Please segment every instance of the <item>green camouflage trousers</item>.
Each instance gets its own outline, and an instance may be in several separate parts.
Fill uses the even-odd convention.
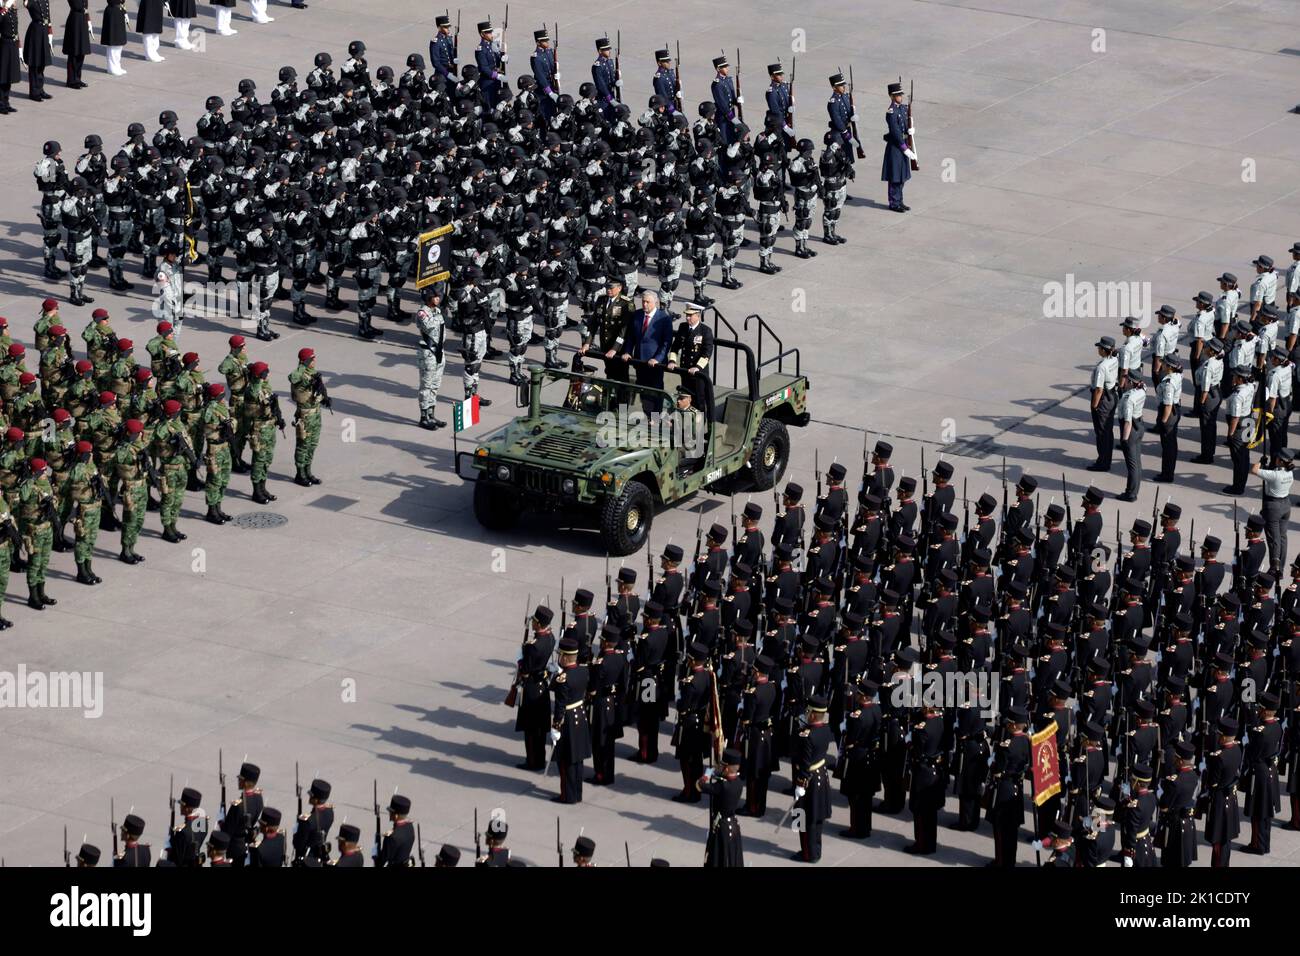
[[[89,504],[82,504],[80,508],[80,514],[74,522],[74,533],[75,537],[74,556],[77,563],[82,563],[93,557],[93,551],[100,528],[101,512],[101,502],[97,500]]]
[[[148,495],[148,486],[146,481],[142,479],[127,483],[121,490],[123,506],[121,537],[122,550],[130,554],[140,535],[146,516]]]
[[[174,529],[180,512],[187,483],[187,466],[185,460],[178,456],[163,464],[160,474],[161,491],[160,516],[164,529]]]
[[[209,444],[207,448],[206,461],[205,499],[208,506],[220,505],[229,483],[232,467],[232,457],[229,445],[225,443]]]
[[[255,425],[251,428],[249,436],[249,443],[252,450],[251,475],[251,480],[256,483],[265,481],[274,453],[276,441],[276,428],[274,422],[269,422],[259,425]]]
[[[0,605],[2,605],[7,592],[12,556],[12,547],[6,534],[0,546]]]
[[[319,442],[321,425],[321,414],[319,408],[314,409],[299,409],[295,416],[295,465],[298,470],[310,467]]]
[[[28,526],[23,533],[24,547],[28,554],[28,565],[26,575],[28,588],[44,584],[53,539],[51,523],[46,522]]]

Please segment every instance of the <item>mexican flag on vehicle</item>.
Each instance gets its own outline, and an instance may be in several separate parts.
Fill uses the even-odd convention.
[[[479,395],[475,394],[463,400],[453,403],[453,431],[458,432],[478,424],[480,419]]]

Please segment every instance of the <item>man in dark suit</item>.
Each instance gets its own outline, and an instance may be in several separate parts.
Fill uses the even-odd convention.
[[[641,295],[642,308],[630,316],[625,342],[625,350],[621,357],[625,362],[634,360],[645,364],[637,365],[637,384],[653,388],[662,388],[664,379],[662,366],[666,363],[673,331],[671,315],[660,307],[657,293],[647,290]]]

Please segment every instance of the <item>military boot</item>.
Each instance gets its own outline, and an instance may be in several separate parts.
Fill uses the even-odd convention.
[[[206,513],[205,518],[209,523],[218,524],[218,525],[224,523],[222,519],[219,511],[215,505],[209,505]]]
[[[85,562],[76,562],[77,569],[76,582],[92,586],[95,582],[87,568]]]

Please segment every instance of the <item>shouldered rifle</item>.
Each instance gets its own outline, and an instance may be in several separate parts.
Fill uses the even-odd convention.
[[[219,821],[224,818],[227,805],[226,784],[226,776],[224,772],[223,761],[223,751],[219,748],[219,773],[220,795],[220,812]]]
[[[613,601],[612,580],[610,572],[610,556],[608,550],[606,554],[605,569],[606,597],[606,603],[607,607]]]
[[[1238,505],[1234,500],[1233,509],[1234,539],[1234,564],[1232,574],[1232,586],[1234,591],[1240,594],[1243,585],[1242,574],[1242,562]]]
[[[423,850],[422,839],[421,834],[420,825],[417,821],[415,825],[416,829],[416,839],[417,853],[420,867],[423,868],[426,866],[425,857]]]
[[[299,778],[299,767],[298,762],[295,762],[295,791],[297,803],[297,817],[301,818],[303,812],[302,795],[302,789]]]
[[[373,780],[373,809],[375,821],[375,843],[374,856],[377,860],[379,855],[382,839],[382,832],[380,806],[378,802],[377,779]]]
[[[332,400],[329,395],[327,388],[320,372],[316,372],[313,377],[311,383],[312,392],[320,399],[320,403],[333,414],[332,407]]]
[[[284,435],[286,424],[282,413],[278,395],[272,391],[271,396],[271,407],[276,427]]]
[[[506,3],[502,26],[501,37],[501,49],[502,53],[508,54],[508,44],[506,34],[508,30],[509,16],[509,5]]]
[[[914,96],[914,80],[909,81],[908,112],[908,131],[906,135],[906,142],[908,149],[912,151],[913,157],[910,161],[911,170],[915,171],[919,170],[919,164],[916,155],[914,136],[911,131],[915,125],[913,108]],[[901,75],[898,80],[901,86]]]
[[[856,115],[854,92],[853,67],[850,64],[849,73],[850,128],[856,148],[856,154],[858,159],[865,159],[866,156],[861,144],[856,122],[852,117]]]
[[[674,93],[676,104],[676,108],[680,113],[683,109],[681,75],[682,63],[681,65],[680,41],[676,41],[676,58],[674,64]]]
[[[822,482],[819,464],[819,450],[814,448],[814,467],[816,483],[816,498],[819,503],[822,496]]]
[[[170,775],[169,786],[169,833],[175,829],[175,822],[176,800],[174,793],[174,775]]]
[[[630,855],[630,850],[629,845],[627,841],[625,841],[625,856],[627,867],[631,868]]]
[[[621,30],[616,32],[615,65],[615,75],[616,79],[615,90],[615,95],[618,102],[622,103],[622,93],[621,86],[617,84],[621,79]]]
[[[556,848],[559,868],[564,868],[564,859],[563,848],[561,840],[560,822],[560,818],[557,814],[556,827]]]
[[[112,841],[112,848],[114,857],[118,857],[119,843],[119,832],[115,820],[114,804],[112,798],[110,798],[110,829]]]
[[[196,457],[193,449],[184,433],[178,432],[170,437],[169,441],[175,452],[181,455],[189,466],[192,467],[196,464]]]
[[[459,38],[461,15],[461,9],[458,8],[455,30],[453,36],[453,54],[457,61],[457,66],[459,66]]]
[[[792,56],[792,62],[788,93],[790,106],[787,110],[785,118],[786,124],[790,126],[793,131],[794,128],[794,109],[795,97],[794,93],[795,87],[795,77],[797,66],[797,57]]]
[[[67,827],[66,824],[63,829],[63,856],[65,869],[66,868],[71,866],[69,848],[68,850]]]
[[[741,73],[740,52],[738,47],[736,53],[736,67],[735,86],[736,92],[735,105],[738,119],[743,122],[744,121],[743,106],[743,94],[741,82]]]

